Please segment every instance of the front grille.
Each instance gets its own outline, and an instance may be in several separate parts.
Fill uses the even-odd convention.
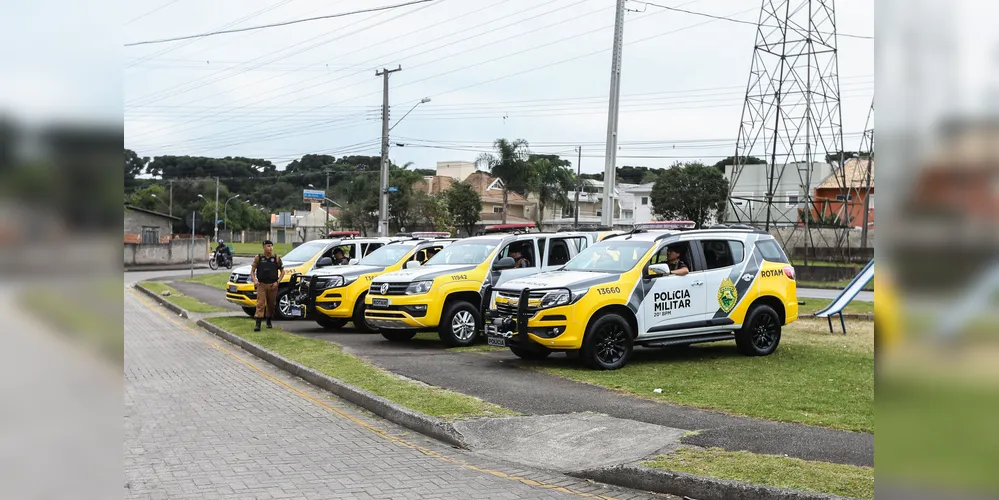
[[[512,305],[508,303],[496,302],[497,313],[506,316],[515,316],[518,312],[518,305]],[[498,296],[509,299],[517,299],[519,303],[520,293],[505,292],[497,292]],[[529,292],[528,301],[539,300],[548,292]],[[538,310],[538,307],[527,306],[527,312],[534,312]]]
[[[244,283],[250,283],[250,274],[232,273],[229,278],[229,281],[237,284]]]
[[[389,283],[389,287],[387,292],[383,294],[381,290],[382,283],[374,282],[369,289],[369,294],[376,295],[404,295],[409,285],[408,283]]]

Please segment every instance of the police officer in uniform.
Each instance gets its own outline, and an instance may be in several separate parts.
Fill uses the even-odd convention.
[[[273,243],[266,239],[263,243],[263,254],[256,256],[252,264],[251,276],[256,289],[257,299],[255,317],[256,322],[254,331],[260,331],[262,320],[266,320],[266,328],[272,328],[272,319],[277,303],[278,285],[285,273],[281,259],[273,251]]]
[[[689,271],[689,267],[686,261],[681,258],[682,254],[681,248],[677,246],[670,246],[667,250],[667,264],[672,274],[680,276],[686,275]]]

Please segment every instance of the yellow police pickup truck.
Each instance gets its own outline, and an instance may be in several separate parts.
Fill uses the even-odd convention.
[[[484,295],[489,296],[490,287],[499,285],[508,280],[560,267],[588,246],[594,243],[594,236],[582,233],[527,233],[518,235],[492,234],[463,239],[450,244],[423,265],[407,262],[407,269],[378,276],[372,282],[365,300],[365,321],[390,341],[407,341],[419,331],[436,331],[443,342],[451,346],[469,346],[479,338],[482,326],[481,313]],[[497,266],[501,260],[512,264],[502,269]]]
[[[557,271],[511,280],[493,290],[496,294],[487,314],[486,334],[488,345],[507,346],[515,355],[527,359],[542,359],[554,351],[576,352],[584,363],[596,369],[618,369],[627,363],[635,345],[662,347],[733,339],[742,353],[753,356],[769,355],[779,346],[782,326],[797,320],[798,308],[794,270],[781,247],[769,234],[749,228],[722,227],[702,230],[678,231],[641,231],[615,236],[590,246]],[[688,272],[684,275],[679,268],[672,270],[668,258],[669,248],[677,251]]]
[[[309,241],[302,244],[281,257],[284,266],[285,274],[279,285],[276,315],[280,319],[289,319],[300,317],[294,313],[301,310],[301,304],[297,303],[291,280],[295,273],[306,274],[317,268],[334,266],[334,255],[338,249],[344,253],[344,258],[349,260],[358,259],[396,239],[394,238],[335,238]],[[256,308],[256,292],[250,275],[252,266],[246,265],[233,270],[226,285],[226,300],[240,306],[246,314],[253,316]]]
[[[366,332],[371,330],[364,319],[365,297],[374,278],[386,273],[401,270],[406,263],[413,262],[424,263],[456,239],[450,238],[428,239],[418,238],[390,242],[367,255],[355,265],[323,267],[301,276],[301,285],[305,290],[307,317],[315,320],[320,326],[330,329],[340,328],[351,320],[357,330]]]

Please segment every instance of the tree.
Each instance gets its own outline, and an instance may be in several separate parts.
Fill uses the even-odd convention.
[[[696,162],[677,163],[661,174],[655,183],[651,195],[653,213],[669,220],[689,220],[694,222],[701,228],[712,216],[720,213],[724,210],[728,194],[728,182],[717,168],[713,166],[709,167]]]
[[[538,223],[539,227],[543,219],[545,208],[554,204],[564,207],[570,203],[568,192],[575,189],[576,178],[569,165],[569,161],[562,164],[557,164],[547,157],[535,156],[530,163],[534,176],[529,191],[537,194],[539,202]]]
[[[724,159],[714,164],[713,167],[719,170],[724,175],[726,166],[735,165],[736,157],[732,156]],[[746,157],[741,157],[744,165],[754,165],[759,164],[766,165],[766,160],[751,156]]]
[[[461,182],[453,183],[443,194],[446,197],[448,209],[456,224],[465,230],[467,235],[470,236],[474,234],[475,224],[479,221],[482,208],[481,197],[473,188],[471,185]]]
[[[148,157],[144,158],[140,157],[137,153],[132,150],[124,148],[124,188],[126,193],[131,192],[137,184],[136,177],[143,174],[149,161]]]
[[[168,194],[162,186],[156,185],[137,190],[127,196],[127,204],[137,207],[162,213],[166,213],[169,208],[169,203]]]
[[[426,220],[430,221],[435,231],[451,231],[455,223],[454,218],[449,208],[447,196],[443,194],[437,195],[428,195],[424,193],[417,193],[416,199],[421,220]]]
[[[390,220],[394,221],[396,231],[401,230],[402,227],[411,228],[416,222],[418,216],[419,208],[414,190],[415,184],[423,179],[423,176],[416,172],[402,168],[390,170],[390,185],[396,187],[397,191],[389,194],[389,210]]]
[[[840,165],[840,155],[842,155],[842,162],[844,165],[847,160],[858,157],[860,153],[853,151],[836,151],[838,152],[833,152],[826,155],[825,158],[826,163],[836,165]]]
[[[532,170],[528,161],[529,156],[528,143],[523,139],[517,139],[511,142],[506,139],[500,138],[493,143],[497,154],[484,153],[477,158],[477,163],[487,165],[492,176],[500,180],[503,185],[503,202],[502,223],[507,224],[508,202],[508,195],[510,190],[524,193],[533,181]]]

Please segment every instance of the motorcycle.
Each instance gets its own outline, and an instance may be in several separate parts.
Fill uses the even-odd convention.
[[[213,270],[217,270],[221,266],[227,269],[231,269],[233,265],[231,257],[225,253],[218,253],[217,251],[213,251],[209,261],[209,267]]]

